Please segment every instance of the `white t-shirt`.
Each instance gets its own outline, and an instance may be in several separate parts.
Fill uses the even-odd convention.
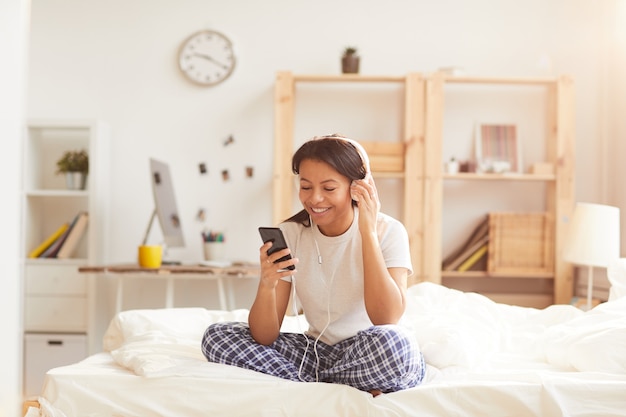
[[[322,333],[320,340],[328,344],[333,344],[354,336],[358,331],[373,326],[365,310],[364,295],[364,280],[361,239],[358,227],[358,209],[355,208],[355,217],[351,226],[344,234],[334,237],[324,236],[315,225],[308,227],[292,222],[283,222],[280,226],[293,256],[300,259],[296,267],[297,273],[290,279],[296,290],[298,306],[302,308],[309,324],[308,334],[316,338]],[[406,268],[410,276],[412,269],[407,232],[402,223],[386,214],[379,213],[377,220],[377,232],[384,260],[387,268],[394,267]]]

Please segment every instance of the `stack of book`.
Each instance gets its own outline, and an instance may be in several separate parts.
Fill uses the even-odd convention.
[[[88,212],[81,211],[69,222],[63,224],[27,255],[30,258],[51,258],[66,259],[72,257],[86,229],[88,221]]]
[[[442,271],[472,271],[487,270],[487,252],[489,240],[489,217],[485,216],[471,234],[468,239],[453,252],[444,259],[442,263]]]

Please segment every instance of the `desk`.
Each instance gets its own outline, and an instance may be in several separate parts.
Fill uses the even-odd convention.
[[[93,274],[115,275],[117,279],[116,304],[116,313],[121,312],[123,299],[123,285],[125,279],[135,278],[166,279],[166,289],[165,308],[174,308],[174,281],[182,279],[209,279],[217,281],[219,301],[221,310],[228,310],[234,307],[234,297],[231,285],[226,284],[228,288],[229,296],[227,300],[225,285],[225,278],[233,277],[238,278],[259,278],[260,270],[257,265],[249,264],[237,264],[226,267],[214,267],[191,265],[164,265],[159,268],[143,268],[135,264],[124,264],[120,265],[88,266],[79,267],[79,272]]]

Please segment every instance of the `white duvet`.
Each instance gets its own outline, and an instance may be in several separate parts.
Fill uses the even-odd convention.
[[[126,311],[117,315],[111,323],[104,339],[105,354],[100,354],[78,364],[49,371],[41,400],[43,415],[150,415],[193,416],[203,415],[254,416],[410,416],[626,416],[626,297],[607,302],[586,313],[571,306],[554,306],[541,310],[498,304],[478,294],[465,293],[428,283],[420,283],[408,289],[409,303],[402,324],[415,331],[428,365],[427,380],[419,387],[374,398],[353,388],[334,384],[292,382],[233,367],[207,363],[200,350],[200,340],[207,325],[219,321],[247,321],[247,309],[229,312],[192,308]],[[301,318],[287,317],[283,331],[299,331],[306,328]]]

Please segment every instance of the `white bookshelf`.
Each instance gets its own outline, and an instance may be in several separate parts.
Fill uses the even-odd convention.
[[[24,396],[38,395],[46,371],[50,368],[77,361],[100,349],[101,342],[96,340],[92,331],[95,321],[95,288],[93,276],[78,273],[78,266],[106,261],[106,225],[108,201],[108,149],[110,132],[106,124],[93,120],[29,120],[25,130],[23,161],[22,196],[22,235],[21,256],[23,265],[24,327]],[[79,211],[87,211],[89,215],[88,226],[73,255],[68,259],[44,258],[29,258],[29,253],[65,222],[70,222]],[[56,174],[56,162],[65,151],[85,149],[89,155],[89,173],[85,190],[67,190],[64,175]]]

